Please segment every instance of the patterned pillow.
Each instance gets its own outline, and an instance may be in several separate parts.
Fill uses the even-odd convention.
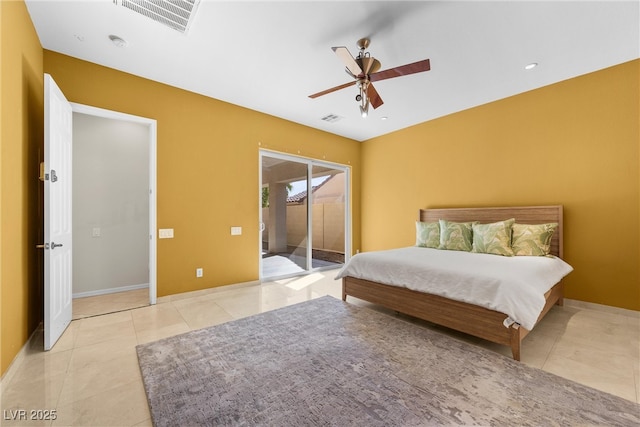
[[[440,241],[440,228],[438,222],[424,222],[416,221],[416,246],[431,248],[438,248]]]
[[[544,256],[549,254],[551,240],[554,232],[559,223],[535,224],[519,224],[515,223],[512,227],[512,248],[515,256]]]
[[[512,229],[515,219],[509,219],[503,221],[487,224],[474,224],[472,228],[473,234],[473,243],[472,252],[492,254],[507,256],[513,256],[513,251],[511,245],[511,237]]]
[[[439,219],[440,231],[440,244],[438,248],[441,249],[465,251],[470,251],[472,248],[472,227],[475,222],[467,222],[463,223],[447,221],[448,220]]]

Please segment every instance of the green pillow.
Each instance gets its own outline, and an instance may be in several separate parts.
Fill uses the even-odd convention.
[[[472,252],[492,254],[507,256],[513,256],[513,251],[511,245],[511,237],[512,229],[515,219],[509,219],[503,221],[487,224],[473,224],[472,230],[473,232],[473,243]]]
[[[440,231],[440,244],[438,248],[442,249],[464,251],[470,251],[472,248],[472,227],[475,222],[467,222],[463,223],[447,221],[448,220],[439,219]]]
[[[559,223],[535,224],[519,224],[515,223],[512,227],[512,248],[515,256],[544,256],[549,254],[551,240],[554,232]]]
[[[431,248],[438,248],[440,241],[440,228],[438,222],[424,222],[416,221],[416,246]]]

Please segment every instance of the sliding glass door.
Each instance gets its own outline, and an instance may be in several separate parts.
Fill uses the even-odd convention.
[[[311,206],[312,212],[312,256],[314,265],[318,267],[333,267],[337,264],[343,264],[345,260],[346,222],[346,172],[342,169],[312,164],[312,202]]]
[[[261,200],[262,220],[262,242],[261,253],[263,277],[271,277],[303,273],[309,270],[307,263],[308,234],[309,224],[307,210],[308,168],[306,164],[277,157],[262,155],[262,170]]]
[[[260,204],[261,220],[260,257],[261,279],[278,278],[304,274],[312,270],[336,268],[345,262],[345,255],[347,251],[349,230],[348,215],[348,168],[323,162],[270,152],[260,151]]]

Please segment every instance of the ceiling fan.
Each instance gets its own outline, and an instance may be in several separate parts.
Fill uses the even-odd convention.
[[[368,116],[369,105],[372,105],[375,110],[384,103],[371,82],[383,80],[391,78],[423,72],[430,70],[430,60],[426,59],[412,63],[378,72],[381,66],[380,62],[369,54],[366,50],[370,44],[369,38],[362,38],[356,42],[360,50],[358,57],[354,58],[345,46],[336,47],[332,47],[332,49],[345,65],[345,71],[355,80],[308,96],[311,98],[316,98],[341,89],[357,84],[359,92],[356,96],[356,101],[360,103],[360,111],[363,118]]]

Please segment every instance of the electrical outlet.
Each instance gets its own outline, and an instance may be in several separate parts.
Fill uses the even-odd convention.
[[[201,278],[199,277],[203,277],[203,268],[197,268],[196,271],[196,277]]]
[[[232,228],[231,226],[231,235],[241,235],[242,233],[242,227],[237,226],[233,226]]]

